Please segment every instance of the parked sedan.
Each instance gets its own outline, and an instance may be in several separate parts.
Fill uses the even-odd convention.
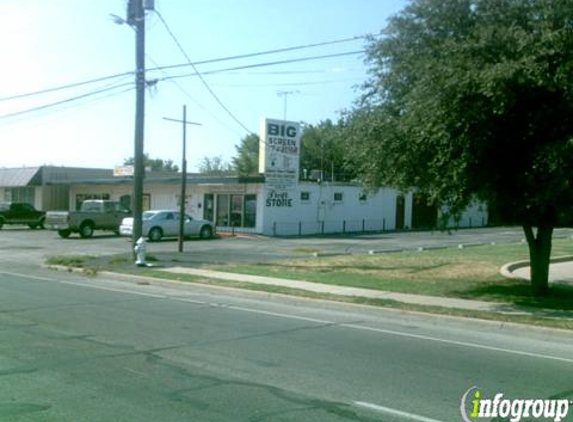
[[[179,218],[180,214],[178,211],[166,210],[151,210],[143,213],[142,218],[142,234],[147,237],[149,241],[155,242],[160,240],[165,237],[177,237],[179,233],[180,222]],[[201,219],[195,219],[184,213],[184,233],[185,237],[190,237],[197,236],[203,239],[212,237],[214,230],[212,225],[209,221]],[[133,230],[133,217],[124,218],[120,227],[120,234],[124,236],[132,236]]]

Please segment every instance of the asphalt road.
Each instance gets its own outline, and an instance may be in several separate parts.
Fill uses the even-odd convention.
[[[564,332],[375,309],[365,307],[295,299],[256,293],[201,287],[184,287],[167,283],[142,285],[104,278],[84,278],[78,275],[28,268],[23,271],[0,264],[0,421],[235,421],[388,421],[450,422],[461,420],[459,408],[462,395],[473,386],[480,387],[484,396],[492,397],[497,393],[523,398],[573,397],[573,336]],[[573,422],[573,409],[567,420]]]

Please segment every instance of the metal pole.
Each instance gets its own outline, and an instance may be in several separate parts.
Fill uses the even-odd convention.
[[[187,171],[186,148],[186,128],[187,124],[186,117],[186,105],[183,105],[183,136],[182,159],[182,175],[181,186],[180,209],[179,239],[179,252],[182,253],[184,248],[184,229],[185,213],[186,191],[186,175]]]
[[[142,235],[143,182],[144,180],[144,128],[145,74],[145,15],[142,3],[142,0],[131,0],[134,8],[134,26],[136,34],[136,107],[135,128],[134,151],[134,181],[133,224],[133,232],[132,243],[134,248],[137,241]]]
[[[294,94],[298,94],[300,92],[297,90],[295,91],[278,91],[277,94],[278,96],[282,96],[284,97],[283,102],[283,121],[285,121],[286,123],[287,113],[287,96],[290,95]]]

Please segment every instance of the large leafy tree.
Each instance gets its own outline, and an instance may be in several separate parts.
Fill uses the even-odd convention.
[[[349,133],[353,138],[354,159],[364,180],[371,185],[387,183],[406,189],[419,188],[456,215],[475,199],[485,201],[506,220],[522,225],[529,245],[533,288],[539,295],[547,292],[552,233],[561,212],[572,210],[573,201],[573,0],[412,0],[404,10],[390,20],[382,38],[370,40],[367,57],[371,77],[364,87],[364,97],[349,121]]]
[[[351,166],[349,165],[345,151],[346,141],[344,134],[344,124],[342,120],[337,123],[333,123],[329,118],[314,125],[310,124],[304,127],[301,139],[301,147],[300,168],[308,172],[313,171],[318,171],[322,173],[321,179],[329,181],[344,181],[353,178],[355,174]]]
[[[259,136],[255,134],[249,134],[242,138],[239,145],[235,145],[236,155],[232,159],[232,165],[235,171],[241,176],[246,176],[258,174],[259,166]]]

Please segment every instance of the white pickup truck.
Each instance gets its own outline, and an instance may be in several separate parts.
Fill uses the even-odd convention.
[[[95,230],[110,230],[119,236],[119,227],[124,217],[130,216],[131,211],[119,202],[106,200],[87,200],[83,202],[79,211],[50,211],[46,213],[45,224],[46,229],[56,230],[62,238],[67,238],[73,233],[78,233],[83,238],[88,238],[92,237]]]

